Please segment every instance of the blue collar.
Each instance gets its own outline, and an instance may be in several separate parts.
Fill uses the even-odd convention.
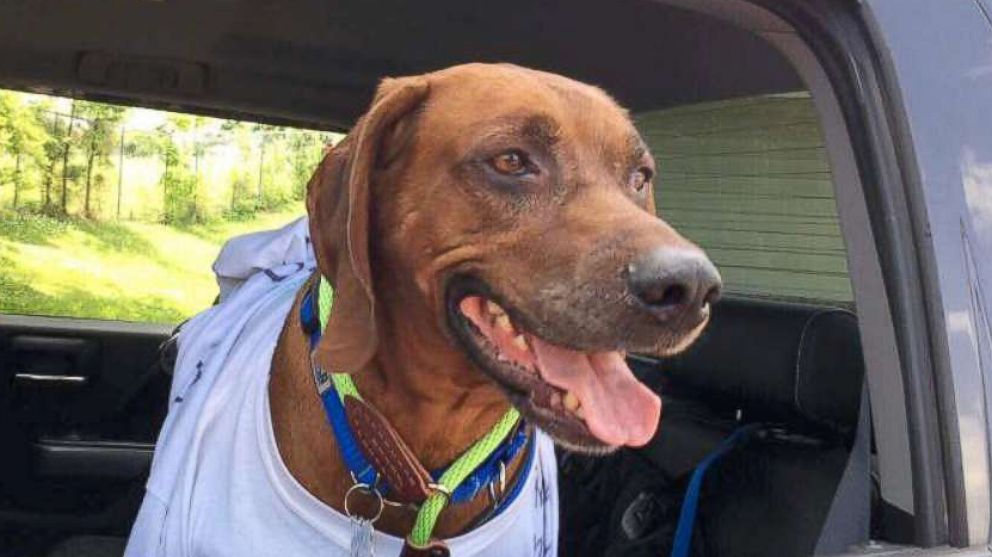
[[[520,493],[532,466],[535,451],[536,439],[528,435],[529,429],[522,420],[515,432],[507,437],[506,441],[458,487],[452,493],[450,499],[451,503],[461,503],[470,501],[483,490],[506,482],[505,472],[514,458],[525,445],[527,450],[521,476],[499,500],[490,517],[497,515],[508,506]],[[325,377],[315,377],[319,384],[330,383],[331,387],[320,393],[327,419],[334,433],[343,460],[355,482],[375,487],[385,497],[388,493],[388,486],[362,452],[347,419],[344,406],[331,381]],[[319,316],[317,314],[314,291],[308,288],[301,303],[300,316],[302,327],[309,335],[310,350],[315,348],[321,336]],[[432,477],[437,482],[447,467],[430,472]],[[314,373],[327,374],[315,367]]]

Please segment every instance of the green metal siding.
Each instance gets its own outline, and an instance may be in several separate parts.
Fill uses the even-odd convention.
[[[634,119],[659,164],[655,193],[659,214],[707,251],[722,273],[727,291],[739,295],[849,303],[853,300],[826,153],[811,100],[805,92],[724,101],[642,113]]]

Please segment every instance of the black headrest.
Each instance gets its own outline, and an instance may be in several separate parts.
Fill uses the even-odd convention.
[[[673,386],[687,387],[723,408],[744,411],[746,421],[792,422],[802,420],[844,432],[852,431],[856,425],[864,372],[863,358],[856,316],[847,310],[794,304],[736,299],[725,299],[714,306],[711,322],[696,343],[680,355],[662,362],[661,368]]]

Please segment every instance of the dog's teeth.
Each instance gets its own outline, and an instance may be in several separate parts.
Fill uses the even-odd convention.
[[[497,326],[501,329],[505,331],[513,331],[513,326],[509,318],[505,313],[497,315],[495,321]]]
[[[517,335],[511,341],[513,345],[517,348],[521,350],[528,350],[528,346],[525,337],[522,335]]]
[[[563,403],[566,409],[570,411],[575,412],[580,406],[580,402],[578,398],[570,391],[565,394],[563,399]]]
[[[580,406],[573,411],[573,413],[579,418],[583,420],[585,416],[584,411],[584,407]]]
[[[560,406],[562,402],[562,398],[560,394],[554,391],[551,396],[550,401],[551,407],[556,407]]]
[[[486,300],[486,308],[489,313],[497,316],[506,315],[506,313],[501,306],[490,300]]]

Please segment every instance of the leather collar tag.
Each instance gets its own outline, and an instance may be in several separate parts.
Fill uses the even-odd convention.
[[[389,499],[399,503],[420,504],[432,493],[430,486],[432,479],[408,446],[384,416],[373,407],[358,398],[345,396],[345,405],[347,418],[362,451],[374,468],[384,476],[389,488]]]

